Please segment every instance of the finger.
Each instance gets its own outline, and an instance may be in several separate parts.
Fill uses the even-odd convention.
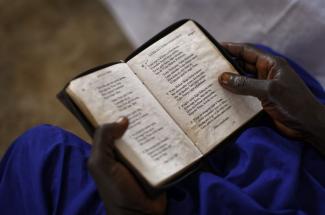
[[[220,84],[225,88],[233,93],[243,95],[249,95],[254,96],[258,98],[262,98],[266,95],[267,81],[265,80],[261,80],[250,78],[243,76],[231,73],[226,72],[226,73],[221,74],[218,79]]]
[[[260,50],[257,49],[253,46],[246,43],[245,44],[241,43],[235,43],[227,42],[223,42],[222,45],[225,48],[229,51],[229,53],[235,57],[241,58],[242,59],[246,62],[252,64],[256,64],[258,55],[259,55],[261,54]]]
[[[227,49],[228,50],[230,54],[243,60],[247,63],[253,65],[255,65],[257,73],[259,73],[257,75],[259,79],[266,79],[270,70],[270,69],[274,64],[276,62],[275,58],[266,52],[263,51],[249,44],[237,43],[223,42],[225,43],[222,43],[223,47]]]
[[[104,156],[106,160],[115,161],[114,153],[113,151],[114,145],[114,141],[122,136],[126,130],[128,126],[128,118],[124,117],[115,122],[116,123],[105,124],[97,129],[94,137],[92,153],[94,158],[98,159],[102,159],[101,155],[102,156]]]
[[[248,63],[246,63],[244,64],[245,72],[253,73],[251,74],[256,74],[256,70],[257,72],[256,67],[256,66],[252,64]]]
[[[114,140],[119,138],[123,135],[126,130],[128,126],[128,119],[125,117],[120,117],[115,123],[105,124],[99,128],[98,133],[99,135],[100,133],[100,137],[106,139],[104,138],[112,139]],[[96,132],[97,134],[97,131]]]

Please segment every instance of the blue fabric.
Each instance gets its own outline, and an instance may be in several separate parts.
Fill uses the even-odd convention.
[[[32,215],[45,214],[105,214],[104,208],[96,189],[96,186],[88,172],[86,164],[91,149],[90,145],[74,135],[57,127],[46,125],[42,125],[31,129],[15,140],[3,158],[0,165],[0,214],[34,214]]]
[[[175,186],[168,190],[168,214],[279,214],[283,215],[292,214],[325,214],[325,159],[309,145],[288,138],[278,133],[268,116],[264,116],[252,125],[247,128],[230,142],[206,158],[205,162],[211,167],[211,171],[200,171],[190,176]],[[0,214],[105,214],[104,208],[96,189],[95,185],[86,168],[86,162],[90,152],[91,146],[72,134],[59,128],[48,125],[42,125],[29,130],[15,141],[2,159],[0,166]],[[321,102],[325,103],[325,94],[321,86],[297,64],[288,59],[291,65]],[[274,54],[278,54],[263,46],[258,46]]]

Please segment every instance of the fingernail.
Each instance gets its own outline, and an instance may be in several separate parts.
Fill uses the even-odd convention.
[[[125,117],[119,117],[116,121],[116,123],[121,124],[125,119]]]
[[[227,73],[223,73],[220,77],[219,75],[219,81],[223,84],[228,84],[230,77],[231,76]]]

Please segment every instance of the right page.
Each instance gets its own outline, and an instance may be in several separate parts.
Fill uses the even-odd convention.
[[[248,96],[243,96],[235,95],[223,89],[219,84],[217,80],[218,76],[224,72],[237,72],[230,62],[226,59],[209,39],[204,34],[193,21],[189,21],[150,46],[127,62],[127,63],[133,71],[142,81],[160,103],[196,145],[202,153],[208,152],[242,125],[259,112],[262,108],[259,101],[255,98]]]

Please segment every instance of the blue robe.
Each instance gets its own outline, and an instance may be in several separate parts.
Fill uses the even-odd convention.
[[[279,133],[272,123],[271,119],[265,115],[236,136],[232,141],[214,152],[206,158],[205,162],[211,167],[209,171],[199,171],[191,175],[168,190],[168,214],[279,214],[283,215],[296,214],[325,214],[325,159],[309,144],[288,138]],[[97,192],[95,183],[89,174],[86,163],[91,150],[91,146],[76,136],[60,128],[49,125],[42,125],[31,129],[16,139],[2,159],[0,165],[0,214],[105,214],[104,206]],[[291,60],[287,59],[291,65],[321,102],[325,104],[325,94],[320,84],[314,79],[302,68]],[[279,55],[266,47],[260,47],[274,54]]]

